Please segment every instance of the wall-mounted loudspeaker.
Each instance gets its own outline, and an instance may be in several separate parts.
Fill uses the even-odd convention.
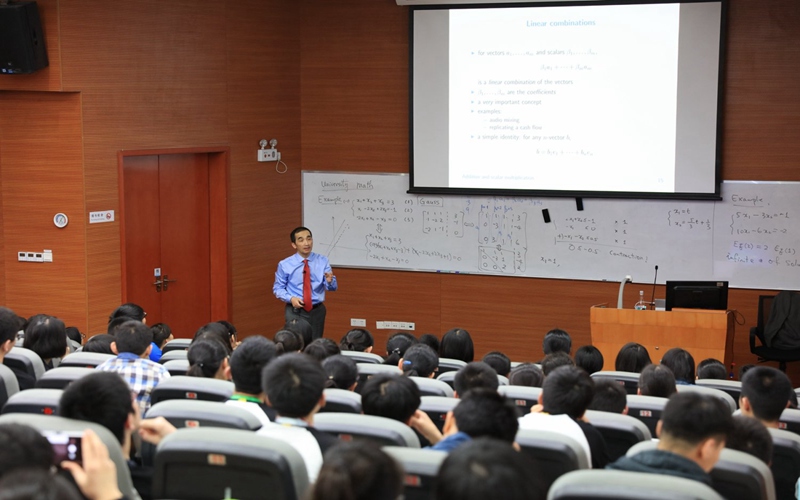
[[[10,2],[5,5],[0,4],[0,75],[7,74],[31,73],[48,66],[48,60],[42,28],[36,2]]]

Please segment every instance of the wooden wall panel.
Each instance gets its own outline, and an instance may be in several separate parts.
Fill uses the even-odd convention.
[[[48,67],[27,75],[0,75],[0,90],[51,91],[62,91],[61,72],[61,59],[59,13],[59,0],[37,0],[38,9],[43,30],[48,57]]]

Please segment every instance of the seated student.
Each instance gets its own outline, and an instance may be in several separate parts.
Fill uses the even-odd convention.
[[[651,360],[648,351],[643,345],[633,342],[629,342],[621,348],[615,360],[615,370],[634,373],[640,373],[647,365],[651,364]]]
[[[487,364],[495,370],[497,374],[506,377],[508,377],[511,370],[511,362],[509,357],[500,351],[491,351],[483,357],[482,361]]]
[[[434,378],[438,370],[439,360],[439,356],[429,346],[422,344],[415,344],[408,349],[397,365],[405,375],[426,378]]]
[[[691,354],[686,350],[679,348],[672,348],[665,353],[661,360],[660,364],[666,366],[672,370],[677,385],[693,385],[695,378],[695,363]]]
[[[444,460],[438,474],[433,498],[437,500],[481,500],[493,498],[501,498],[505,500],[546,500],[547,489],[535,473],[536,465],[526,453],[520,453],[507,443],[492,438],[479,438],[466,443]]]
[[[309,500],[377,500],[402,498],[404,474],[401,466],[375,443],[357,440],[352,442],[342,442],[331,448],[324,456],[324,462],[316,482],[310,487]]]
[[[772,436],[764,425],[759,420],[742,415],[733,416],[733,425],[726,441],[725,447],[731,449],[747,453],[761,460],[769,466],[772,462],[773,446]]]
[[[68,338],[68,342],[70,342],[79,347],[82,346],[86,335],[82,333],[78,327],[73,326],[65,327],[65,332]]]
[[[11,310],[0,306],[0,363],[2,363],[6,355],[15,345],[19,325],[18,316]],[[34,388],[36,381],[33,375],[12,366],[8,366],[12,371],[17,379],[20,390],[24,390]]]
[[[338,345],[331,339],[322,337],[314,340],[304,348],[303,353],[317,359],[317,361],[321,362],[328,357],[340,354],[341,351]]]
[[[470,390],[477,388],[487,388],[496,391],[499,385],[496,372],[488,364],[481,362],[471,362],[457,371],[454,380],[454,393],[455,397],[462,397]]]
[[[603,369],[604,361],[603,354],[595,347],[590,345],[579,347],[576,352],[574,360],[576,366],[583,369],[590,375]]]
[[[742,366],[741,366],[738,373],[738,380],[741,381],[746,373],[748,371],[756,366],[755,364],[746,364]]]
[[[121,305],[110,314],[108,325],[108,334],[114,335],[121,324],[129,320],[135,320],[147,324],[146,318],[147,314],[140,305],[133,303],[126,303]],[[160,347],[154,342],[152,342],[149,358],[152,361],[157,362],[160,360],[161,352]]]
[[[153,335],[153,344],[150,356],[150,361],[159,362],[163,353],[162,351],[165,344],[175,338],[169,326],[165,323],[156,323],[150,327]]]
[[[742,415],[758,419],[768,428],[779,428],[779,420],[784,409],[788,408],[790,395],[793,391],[791,382],[786,374],[774,368],[765,366],[757,366],[747,372],[742,381],[739,402]]]
[[[170,377],[168,370],[162,365],[153,362],[148,359],[152,341],[152,333],[146,325],[138,321],[129,320],[119,326],[112,348],[119,354],[114,358],[110,359],[97,366],[95,370],[113,372],[119,374],[128,384],[134,393],[142,415],[150,408],[150,397],[152,390],[160,381]]]
[[[187,358],[190,366],[186,374],[188,376],[204,378],[212,378],[222,380],[229,380],[228,363],[228,353],[224,345],[213,339],[194,341],[190,344],[187,354]]]
[[[602,379],[594,381],[594,395],[592,400],[587,409],[627,415],[628,414],[627,399],[627,395],[626,391],[622,385],[614,380],[606,379]]]
[[[502,440],[510,444],[514,443],[519,426],[516,407],[512,402],[499,394],[496,390],[477,388],[469,391],[452,411],[448,412],[444,427],[443,438],[429,448],[434,450],[451,452],[472,439],[486,437]]]
[[[405,332],[397,332],[389,337],[387,341],[386,348],[387,353],[384,364],[396,366],[405,353],[407,349],[413,345],[418,343],[417,339],[409,333]]]
[[[295,447],[304,459],[311,483],[315,480],[322,464],[322,454],[339,441],[336,438],[313,427],[314,416],[325,403],[324,388],[327,378],[318,361],[302,353],[289,353],[280,356],[268,363],[262,374],[262,386],[267,398],[267,402],[277,413],[275,424],[262,427],[257,433],[263,435],[282,440]]]
[[[460,328],[453,328],[445,333],[440,342],[439,356],[445,358],[458,359],[470,364],[474,359],[474,344],[468,331]]]
[[[556,352],[546,355],[544,359],[541,361],[541,365],[544,376],[547,377],[549,373],[562,366],[574,366],[574,362],[568,354],[557,350]]]
[[[240,343],[237,336],[237,330],[233,324],[228,321],[224,320],[219,320],[215,322],[225,327],[226,331],[228,335],[228,342],[230,345],[231,350],[235,350]]]
[[[286,322],[282,329],[292,331],[300,335],[303,341],[304,346],[309,344],[313,341],[312,336],[312,328],[309,322],[302,318],[293,318]]]
[[[13,473],[18,469],[33,468],[49,470],[53,463],[54,458],[51,443],[38,431],[30,426],[14,423],[0,424],[0,464],[0,478]]]
[[[594,383],[590,376],[583,370],[573,366],[561,366],[546,377],[539,398],[540,406],[534,406],[531,413],[519,418],[519,429],[546,430],[565,434],[577,440],[584,448],[593,468],[603,468],[609,460],[604,439],[597,429],[583,420],[585,412],[594,397]]]
[[[439,339],[435,334],[425,333],[419,337],[419,343],[427,345],[433,349],[434,351],[438,353],[440,348],[440,343]]]
[[[637,392],[640,395],[668,398],[677,391],[675,378],[668,366],[651,364],[645,367],[640,374]]]
[[[55,317],[42,314],[38,314],[30,318],[25,328],[25,335],[23,343],[23,347],[31,350],[37,354],[42,360],[47,371],[54,367],[53,359],[64,357],[69,351],[64,322]]]
[[[715,397],[692,392],[679,392],[672,396],[666,406],[656,429],[656,433],[660,439],[656,449],[644,451],[629,457],[623,457],[606,467],[611,469],[662,474],[676,476],[699,481],[710,486],[712,482],[708,474],[717,462],[733,424],[730,410],[724,402]]]
[[[723,363],[717,359],[711,358],[706,358],[697,365],[697,379],[703,379],[728,380],[728,373]]]
[[[284,329],[278,331],[274,336],[273,341],[276,347],[276,351],[279,356],[286,353],[301,353],[305,346],[302,336],[293,330]]]
[[[540,367],[532,363],[524,363],[512,369],[509,375],[509,385],[535,387],[541,387],[544,379],[544,375]]]
[[[115,337],[108,334],[97,334],[88,339],[83,347],[82,352],[94,352],[106,354],[115,354],[110,345],[115,342]]]
[[[264,368],[270,362],[277,357],[276,347],[273,342],[263,337],[256,335],[247,338],[241,342],[231,356],[228,370],[235,387],[234,392],[229,399],[226,404],[243,408],[249,411],[259,418],[263,425],[267,425],[277,417],[276,411],[266,404],[266,396],[262,388],[261,375]]]
[[[571,353],[572,341],[570,336],[566,331],[556,328],[546,332],[543,341],[543,352],[545,356],[557,352],[561,352],[569,356]]]
[[[368,330],[360,328],[349,330],[342,338],[339,345],[341,350],[354,351],[370,353],[373,351],[374,345],[374,339],[372,335]]]
[[[207,340],[212,339],[217,341],[222,345],[223,345],[228,355],[232,354],[235,341],[231,337],[229,332],[226,326],[218,322],[210,322],[200,327],[196,332],[192,340],[192,343],[202,340]]]
[[[351,358],[345,355],[338,354],[327,358],[322,362],[322,366],[328,378],[326,384],[326,388],[331,388],[354,391],[358,384],[358,370],[357,363]]]

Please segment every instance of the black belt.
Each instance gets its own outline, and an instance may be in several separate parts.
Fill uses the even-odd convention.
[[[320,303],[315,304],[312,306],[312,310],[324,305],[324,302],[320,302]],[[295,308],[289,303],[286,304],[287,307],[292,307],[293,309],[302,310],[306,310],[302,307],[298,308]]]

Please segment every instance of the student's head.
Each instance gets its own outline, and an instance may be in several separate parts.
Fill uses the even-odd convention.
[[[228,342],[231,346],[232,349],[236,347],[238,340],[236,327],[233,324],[226,320],[219,320],[215,323],[221,324],[226,329],[228,336]]]
[[[54,461],[53,451],[49,442],[40,432],[29,426],[15,423],[5,423],[0,425],[0,467],[0,477],[8,476],[23,468],[33,468],[48,471]]]
[[[399,366],[405,375],[421,377],[432,377],[437,373],[439,362],[439,356],[429,346],[422,344],[415,344],[406,351]]]
[[[670,368],[675,376],[676,382],[680,382],[689,384],[693,384],[695,379],[695,363],[691,354],[687,351],[681,348],[672,348],[665,353],[660,363],[661,364]]]
[[[574,362],[570,356],[564,352],[559,351],[546,355],[541,362],[541,366],[544,376],[546,377],[554,370],[562,366],[574,366]]]
[[[267,397],[268,403],[281,416],[292,418],[303,418],[313,415],[324,403],[323,393],[327,377],[319,362],[309,356],[299,353],[290,353],[278,357],[267,365],[263,372],[262,381],[262,387]]]
[[[206,378],[215,378],[225,380],[227,379],[226,370],[228,366],[228,353],[224,345],[219,341],[212,339],[193,341],[188,350],[187,357],[190,366],[186,374],[188,376]]]
[[[23,343],[23,347],[31,350],[35,352],[44,360],[48,360],[61,357],[65,355],[67,350],[67,339],[64,323],[59,319],[55,317],[46,315],[34,315],[29,321],[25,329],[25,335]]]
[[[76,343],[80,345],[83,343],[84,334],[82,334],[78,328],[73,326],[65,327],[65,332],[69,340],[71,340]]]
[[[253,395],[262,394],[261,375],[264,367],[277,356],[276,348],[273,342],[261,336],[255,335],[245,339],[233,353],[230,359],[230,373],[237,392]]]
[[[126,322],[132,320],[139,321],[133,318],[125,316],[119,316],[112,319],[108,322],[107,329],[107,334],[111,335],[115,335],[121,325]]]
[[[374,339],[371,333],[365,329],[358,328],[348,331],[342,338],[339,346],[341,350],[365,352],[372,352],[374,345]]]
[[[313,335],[312,328],[309,322],[302,318],[292,318],[283,325],[283,330],[290,330],[300,335],[303,340],[303,345],[307,345],[311,343],[313,339]]]
[[[59,415],[66,418],[96,423],[106,428],[123,444],[127,436],[138,424],[138,409],[132,401],[130,388],[119,374],[99,371],[83,377],[73,382],[64,390],[59,403]]]
[[[740,407],[743,414],[757,418],[767,425],[776,424],[787,405],[791,392],[793,392],[791,381],[783,372],[771,367],[757,366],[747,372],[743,378],[740,396]]]
[[[123,317],[136,320],[144,323],[147,315],[142,307],[134,303],[126,303],[123,304],[113,311],[109,317],[109,322],[116,318]]]
[[[341,351],[338,345],[332,340],[328,338],[318,338],[313,341],[304,348],[303,353],[316,359],[321,362],[328,357],[340,354]]]
[[[762,422],[757,419],[741,415],[733,416],[733,423],[731,432],[728,435],[725,446],[727,448],[747,453],[761,460],[768,465],[772,465],[773,443],[772,436]]]
[[[7,308],[0,307],[0,357],[4,356],[9,351],[13,348],[16,341],[17,335],[19,328],[19,324],[17,316],[13,311]]]
[[[404,475],[401,467],[375,443],[357,440],[350,442],[342,442],[331,448],[325,454],[323,464],[316,481],[310,489],[309,500],[375,500],[396,499],[402,496]]]
[[[87,340],[83,348],[82,352],[93,352],[107,354],[114,354],[114,353],[110,345],[115,342],[115,337],[107,334],[99,334],[93,336]]]
[[[80,500],[84,498],[70,481],[64,477],[42,468],[19,468],[12,473],[4,475],[0,481],[0,500]]]
[[[304,341],[300,334],[288,329],[284,329],[278,331],[274,336],[273,340],[275,344],[277,353],[279,356],[286,353],[294,353],[301,352],[304,348]]]
[[[592,400],[587,409],[592,410],[621,414],[626,413],[627,403],[627,395],[626,391],[622,385],[614,380],[606,379],[594,380],[594,395]]]
[[[174,339],[174,336],[170,327],[165,323],[155,323],[151,328],[153,336],[153,341],[159,348],[163,348],[166,343]]]
[[[437,477],[434,497],[438,500],[481,500],[489,498],[501,498],[505,500],[542,500],[546,498],[547,489],[536,474],[532,472],[538,467],[526,453],[517,452],[509,443],[489,438],[478,438],[462,445],[443,461]]]
[[[570,336],[566,331],[556,328],[546,333],[543,342],[543,353],[546,355],[557,352],[562,352],[568,355],[571,353],[572,342]]]
[[[407,349],[418,342],[414,336],[406,332],[397,332],[389,337],[386,344],[387,356],[385,364],[394,365],[396,366],[405,353]]]
[[[704,471],[709,472],[717,461],[733,424],[730,408],[719,398],[694,392],[679,392],[671,396],[665,407],[656,429],[660,441],[658,447],[663,450],[669,451],[687,456],[696,462]]]
[[[636,373],[641,373],[645,366],[651,364],[651,359],[647,350],[643,345],[633,342],[629,342],[621,348],[615,360],[615,370],[620,371]]]
[[[544,379],[544,375],[540,367],[532,363],[524,363],[512,369],[509,375],[509,384],[513,385],[535,387],[541,387],[542,383]]]
[[[218,322],[211,322],[204,325],[198,329],[191,343],[201,340],[205,340],[212,339],[216,340],[225,347],[225,349],[229,356],[233,350],[233,344],[231,344],[231,338],[226,326]]]
[[[708,358],[701,361],[697,366],[697,379],[709,379],[724,380],[728,379],[728,373],[723,363],[716,359],[712,358]]]
[[[584,369],[587,373],[591,374],[603,370],[604,360],[602,353],[594,346],[589,345],[580,347],[576,352],[574,358],[575,365],[580,368]]]
[[[561,366],[545,377],[540,398],[545,412],[555,415],[564,414],[576,419],[582,417],[592,400],[594,393],[594,384],[590,376],[582,369],[572,366]]]
[[[748,371],[756,366],[757,365],[751,364],[746,364],[742,366],[741,366],[738,373],[738,380],[741,381],[746,373]]]
[[[339,354],[328,357],[322,362],[322,366],[327,376],[326,388],[333,388],[345,390],[354,390],[358,379],[358,372],[357,363],[351,358],[347,356]]]
[[[429,333],[425,333],[419,337],[419,343],[427,345],[431,348],[438,353],[440,349],[440,343],[439,338],[435,335]]]
[[[499,384],[496,372],[488,364],[481,362],[472,362],[459,369],[454,378],[454,389],[459,397],[464,397],[468,391],[477,388],[485,388],[497,391]]]
[[[440,343],[440,348],[439,353],[440,357],[462,360],[468,363],[473,361],[474,357],[474,346],[470,334],[466,330],[459,328],[454,328],[445,333]]]
[[[677,391],[675,378],[668,366],[651,364],[645,367],[640,374],[638,385],[639,392],[641,395],[657,397],[668,398]]]
[[[152,332],[144,323],[134,320],[127,320],[118,327],[116,335],[114,336],[116,347],[118,353],[131,353],[141,357],[149,353],[150,347],[152,340]]]
[[[518,415],[516,407],[512,402],[499,394],[496,390],[479,388],[468,391],[453,410],[453,414],[458,430],[473,438],[482,437],[489,437],[513,443],[518,429]]]
[[[417,384],[409,378],[391,374],[378,374],[368,379],[364,385],[361,394],[362,409],[364,414],[385,417],[405,423],[409,421],[421,404],[421,396]]]
[[[508,356],[499,351],[491,351],[483,357],[482,361],[490,366],[495,370],[497,374],[507,378],[511,370],[511,362]]]

